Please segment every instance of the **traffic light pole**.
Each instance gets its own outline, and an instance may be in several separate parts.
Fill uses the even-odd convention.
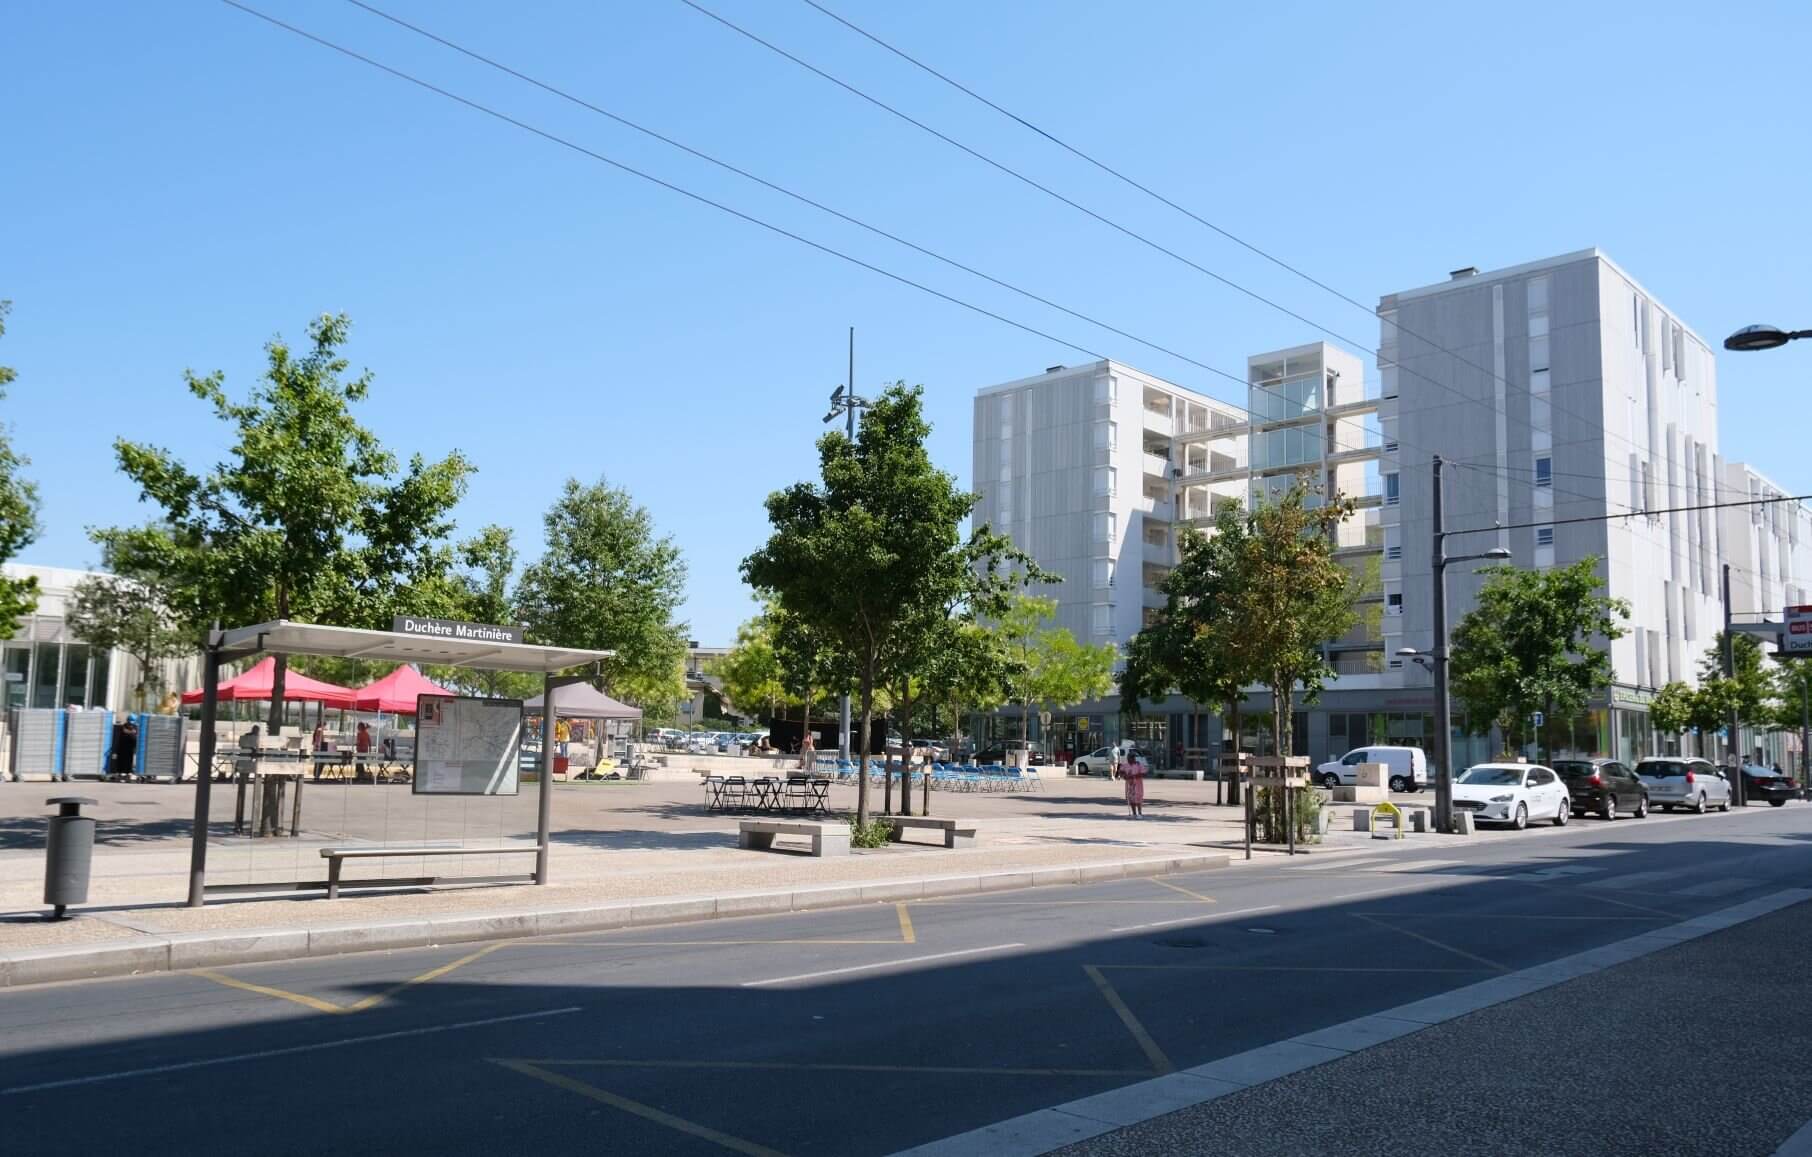
[[[1438,454],[1432,458],[1433,475],[1432,514],[1433,537],[1432,568],[1432,624],[1433,628],[1432,667],[1436,705],[1435,740],[1437,766],[1436,771],[1435,819],[1437,831],[1450,834],[1454,829],[1452,804],[1451,707],[1448,678],[1448,650],[1445,575],[1446,566],[1443,485],[1443,460]]]

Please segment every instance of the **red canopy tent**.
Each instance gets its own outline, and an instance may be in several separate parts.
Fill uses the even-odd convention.
[[[355,691],[355,706],[357,710],[412,715],[417,711],[418,695],[453,697],[455,693],[432,682],[412,667],[405,664],[398,667],[389,674]]]
[[[313,702],[338,708],[354,708],[356,692],[350,689],[312,678],[294,671],[287,671],[285,680],[284,699],[290,702]],[[241,674],[218,685],[219,701],[271,700],[274,677],[275,656],[268,656]],[[181,702],[186,705],[202,703],[204,691],[197,689],[181,695]]]

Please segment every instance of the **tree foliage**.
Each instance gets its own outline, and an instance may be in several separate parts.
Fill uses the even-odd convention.
[[[571,478],[545,516],[545,553],[523,571],[515,602],[533,640],[564,646],[614,650],[618,653],[604,664],[604,682],[610,694],[656,715],[670,714],[687,695],[684,678],[687,649],[686,625],[673,617],[684,596],[686,565],[671,537],[656,537],[651,516],[624,490],[602,481],[586,486]]]
[[[1673,681],[1659,688],[1649,705],[1650,724],[1659,733],[1674,735],[1698,725],[1699,707],[1694,689],[1683,682]]]
[[[1080,643],[1070,631],[1051,622],[1058,603],[1052,599],[1023,593],[1017,595],[995,625],[1011,696],[1022,707],[1022,740],[1028,736],[1031,707],[1062,708],[1107,694],[1114,689],[1113,667],[1118,655],[1113,644],[1089,645]]]
[[[114,571],[141,576],[164,594],[176,618],[197,636],[213,620],[232,627],[281,618],[333,625],[386,628],[395,613],[447,614],[450,519],[473,467],[457,451],[433,463],[416,454],[404,469],[352,412],[370,393],[371,374],[348,377],[349,361],[341,354],[351,325],[345,315],[322,315],[307,326],[308,346],[298,354],[279,337],[267,344],[265,373],[244,402],[228,397],[223,373],[185,373],[186,388],[233,431],[227,459],[204,473],[189,468],[165,449],[122,439],[114,443],[120,469],[139,486],[141,498],[159,508],[162,520],[147,526],[92,531]],[[285,657],[278,656],[269,731],[281,727]]]
[[[935,468],[924,445],[930,430],[922,415],[922,389],[889,386],[865,412],[854,442],[835,430],[819,440],[820,481],[799,483],[769,496],[766,504],[772,532],[764,546],[743,560],[742,577],[758,590],[772,592],[789,615],[795,616],[846,663],[860,695],[861,719],[857,734],[861,757],[867,758],[876,692],[890,681],[896,664],[925,656],[930,635],[920,635],[928,610],[952,591],[963,591],[972,580],[965,572],[998,573],[1000,539],[981,528],[965,543],[960,529],[976,497],[959,489],[950,475]],[[868,780],[858,778],[857,819],[866,824],[869,810]]]
[[[70,632],[101,652],[117,649],[132,657],[138,665],[138,678],[134,688],[134,707],[144,711],[149,693],[163,687],[160,661],[192,651],[197,641],[191,633],[181,628],[154,586],[124,576],[103,575],[84,578],[73,591],[65,616]]]
[[[12,447],[9,426],[0,423],[0,563],[10,559],[36,539],[38,532],[38,496],[35,484],[22,476],[21,471],[30,462]],[[38,596],[36,577],[16,578],[0,577],[0,637],[10,637],[18,620],[36,609]],[[6,398],[6,389],[17,377],[12,367],[0,365],[0,402]],[[0,301],[0,336],[4,336],[6,319],[11,307],[11,301]]]

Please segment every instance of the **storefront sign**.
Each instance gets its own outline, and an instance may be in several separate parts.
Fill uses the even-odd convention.
[[[425,637],[467,640],[483,642],[521,644],[524,640],[522,628],[518,627],[482,624],[412,616],[395,616],[392,628],[395,633]]]

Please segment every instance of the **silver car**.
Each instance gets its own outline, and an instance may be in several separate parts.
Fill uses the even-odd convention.
[[[1681,806],[1701,814],[1712,806],[1728,812],[1731,805],[1731,786],[1715,766],[1706,759],[1683,757],[1654,757],[1639,761],[1634,770],[1648,791],[1650,802],[1667,812]]]

